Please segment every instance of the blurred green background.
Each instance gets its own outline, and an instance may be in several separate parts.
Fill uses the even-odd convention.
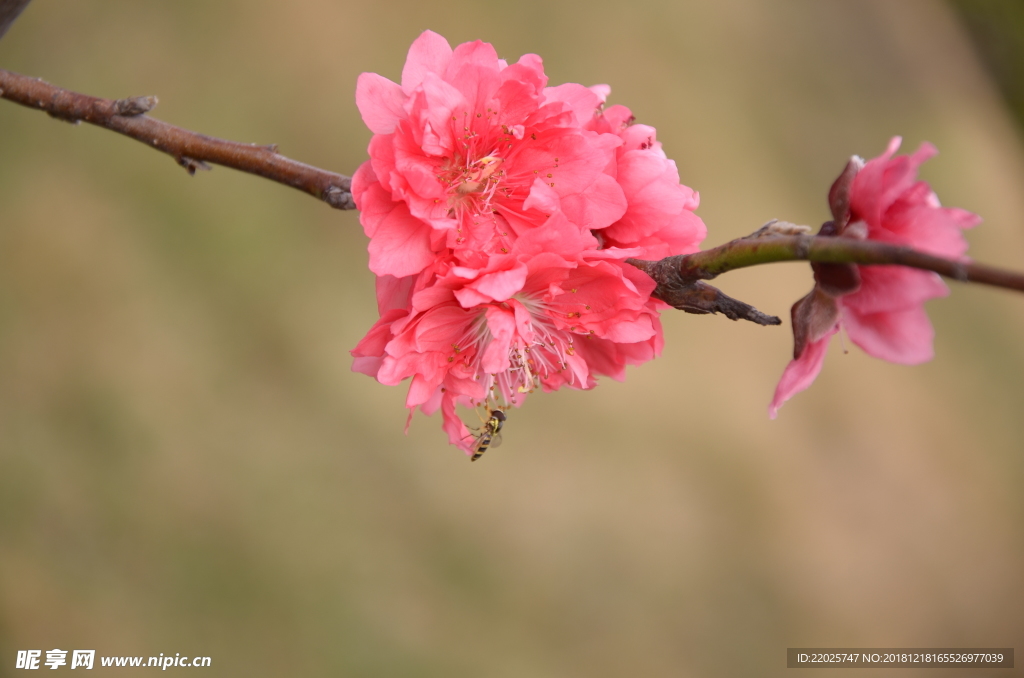
[[[171,160],[123,137],[0,102],[0,675],[12,675],[17,649],[96,649],[98,655],[211,655],[216,676],[782,676],[787,646],[1024,647],[1024,295],[954,283],[951,297],[928,304],[937,332],[935,361],[915,368],[886,364],[834,343],[820,379],[769,422],[765,409],[792,349],[790,331],[676,313],[666,313],[664,357],[594,391],[539,395],[509,416],[504,445],[474,465],[447,443],[438,419],[417,418],[404,437],[404,391],[349,372],[349,351],[377,317],[358,214],[337,212],[296,191],[221,168],[191,178]],[[986,221],[969,235],[974,258],[1024,269],[1024,147],[1013,117],[961,13],[941,2],[740,1],[393,2],[192,0],[35,0],[0,44],[0,66],[100,97],[159,94],[158,118],[212,135],[279,146],[290,157],[349,174],[363,161],[369,136],[354,105],[355,79],[365,70],[398,79],[409,43],[427,27],[456,43],[483,38],[511,61],[530,51],[542,55],[552,82],[607,83],[642,123],[653,124],[686,183],[701,191],[709,247],[750,232],[771,217],[816,225],[827,218],[826,190],[851,153],[874,157],[899,133],[908,152],[927,139],[943,152],[922,169],[945,203],[977,211]],[[718,281],[727,292],[781,317],[812,285],[806,264],[781,264],[733,273]],[[935,678],[965,673],[932,669]]]

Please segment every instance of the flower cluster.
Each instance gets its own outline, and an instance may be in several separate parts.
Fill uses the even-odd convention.
[[[936,273],[899,266],[813,263],[815,288],[793,306],[794,357],[783,373],[768,411],[774,419],[780,406],[794,394],[809,387],[821,369],[830,338],[842,328],[867,354],[895,363],[916,364],[931,360],[934,330],[922,306],[926,300],[947,295],[949,291]],[[937,153],[933,146],[924,143],[913,155],[893,157],[902,140],[896,136],[882,155],[866,163],[855,155],[830,189],[829,199],[833,220],[824,224],[818,235],[879,241],[907,246],[941,257],[961,258],[968,247],[961,230],[977,224],[981,218],[958,208],[943,208],[927,183],[916,179],[918,167]]]
[[[592,388],[599,373],[621,380],[626,366],[644,363],[659,354],[663,342],[658,312],[668,306],[650,297],[655,282],[625,261],[628,257],[657,258],[696,251],[707,230],[697,216],[698,194],[680,183],[675,163],[666,157],[652,127],[636,124],[625,106],[603,107],[609,87],[568,84],[548,88],[540,57],[528,54],[509,66],[488,43],[472,42],[452,49],[443,37],[427,30],[412,44],[399,85],[372,72],[360,75],[356,97],[361,116],[374,134],[369,146],[370,159],[353,176],[352,190],[369,243],[370,268],[377,276],[378,321],[353,351],[355,369],[390,385],[411,378],[406,407],[430,414],[441,408],[450,442],[470,452],[473,437],[456,413],[456,405],[517,406],[535,389]]]

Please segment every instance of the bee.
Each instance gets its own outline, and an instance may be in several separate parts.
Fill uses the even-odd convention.
[[[470,460],[475,461],[479,458],[491,447],[498,447],[502,440],[500,432],[506,419],[504,412],[499,409],[491,409],[489,418],[484,422],[482,427],[476,435],[475,441],[476,445],[475,451]]]

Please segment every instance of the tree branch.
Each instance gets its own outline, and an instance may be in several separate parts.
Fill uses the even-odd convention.
[[[4,35],[28,4],[32,0],[0,0],[0,39]]]
[[[276,145],[264,146],[228,141],[193,132],[144,115],[156,105],[157,97],[139,97],[117,100],[102,99],[69,91],[36,79],[0,69],[0,97],[27,107],[45,111],[53,117],[73,123],[85,122],[123,134],[171,156],[192,175],[198,169],[209,169],[207,163],[220,165],[263,177],[300,190],[323,200],[336,209],[355,209],[348,177],[301,163],[278,154]],[[11,0],[0,0],[0,10],[12,4]]]
[[[711,249],[691,254],[669,257],[656,262],[633,259],[626,260],[647,273],[659,284],[653,295],[679,308],[674,302],[676,290],[685,289],[702,280],[709,280],[731,270],[773,262],[803,260],[826,263],[849,263],[863,265],[899,265],[932,271],[959,281],[974,282],[1024,292],[1024,274],[975,263],[948,259],[931,255],[909,248],[882,242],[825,236],[768,234],[763,236],[742,238]]]
[[[705,251],[653,261],[630,259],[626,261],[649,274],[658,284],[653,296],[689,313],[721,313],[734,320],[744,319],[763,325],[779,325],[781,321],[729,296],[703,282],[731,270],[772,262],[802,260],[826,263],[850,263],[864,265],[900,265],[933,271],[950,278],[1024,291],[1024,274],[969,262],[946,259],[907,248],[881,242],[805,234],[807,227],[771,222],[754,234]],[[279,156],[276,146],[262,146],[222,140],[186,130],[144,115],[158,104],[155,96],[112,100],[75,93],[26,76],[0,69],[0,97],[75,124],[82,121],[123,134],[169,155],[193,175],[197,169],[209,169],[207,162],[225,166],[291,186],[321,199],[337,209],[354,209],[350,178]],[[0,0],[0,36],[6,30],[30,0]]]

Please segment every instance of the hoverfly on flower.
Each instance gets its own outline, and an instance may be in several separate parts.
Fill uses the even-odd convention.
[[[499,446],[502,440],[500,432],[507,417],[501,409],[491,409],[489,418],[483,422],[483,426],[475,436],[474,447],[474,452],[470,460],[475,461],[481,457],[489,448]]]

